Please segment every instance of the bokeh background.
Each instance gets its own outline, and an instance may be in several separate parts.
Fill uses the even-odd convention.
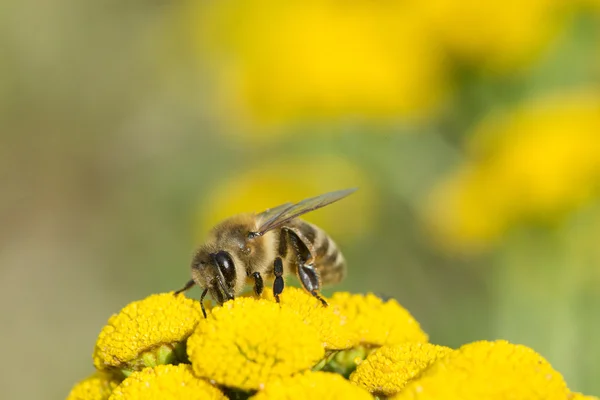
[[[96,337],[109,316],[127,303],[153,293],[178,289],[189,277],[190,254],[213,222],[237,212],[255,211],[337,189],[359,186],[358,193],[308,217],[332,234],[349,259],[349,278],[335,289],[394,296],[416,316],[435,343],[456,346],[473,340],[503,338],[534,347],[562,372],[573,390],[600,395],[600,2],[593,0],[377,0],[122,1],[8,0],[0,6],[0,332],[5,357],[0,380],[4,399],[64,399],[72,384],[92,372],[91,354]]]

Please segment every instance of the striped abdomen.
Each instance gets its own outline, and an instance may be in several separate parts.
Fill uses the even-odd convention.
[[[334,241],[320,228],[303,220],[297,219],[286,227],[291,231],[303,242],[312,257],[307,263],[313,264],[320,277],[322,285],[334,284],[339,282],[344,278],[346,270],[346,262],[341,252]]]

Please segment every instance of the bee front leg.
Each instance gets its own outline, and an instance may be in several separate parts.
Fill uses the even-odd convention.
[[[188,290],[195,285],[195,281],[192,279],[190,280],[189,280],[183,288],[175,292],[174,295],[177,295]]]
[[[274,261],[274,271],[275,279],[273,285],[273,293],[276,300],[279,304],[280,300],[279,295],[281,294],[284,288],[283,271],[283,263],[281,257],[277,257]]]
[[[318,292],[320,288],[320,283],[318,275],[312,264],[307,265],[299,265],[297,273],[301,282],[303,286],[309,293],[320,301],[324,306],[328,306],[326,300],[321,297]]]

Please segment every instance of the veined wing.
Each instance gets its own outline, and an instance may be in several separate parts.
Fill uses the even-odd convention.
[[[257,234],[261,235],[268,231],[281,227],[289,221],[299,216],[326,206],[344,198],[357,190],[356,188],[342,190],[326,193],[312,198],[306,199],[296,204],[286,204],[267,211],[270,218],[264,220],[259,227]],[[277,213],[273,212],[277,209]]]

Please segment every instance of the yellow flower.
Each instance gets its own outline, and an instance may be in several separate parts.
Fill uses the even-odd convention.
[[[493,400],[503,400],[509,398],[535,400],[565,400],[569,392],[561,375],[553,369],[546,360],[530,348],[501,341],[492,342],[482,341],[466,345],[435,362],[418,377],[407,384],[403,391],[392,398],[398,400],[412,399],[425,400],[436,400],[442,398],[446,400],[478,400],[482,399]]]
[[[267,209],[289,202],[298,202],[306,198],[345,188],[358,187],[358,191],[350,196],[321,210],[309,213],[302,217],[322,228],[335,239],[350,239],[358,237],[361,233],[369,230],[373,223],[377,209],[373,186],[363,171],[354,164],[343,158],[331,155],[325,156],[311,156],[309,161],[304,157],[287,157],[247,169],[232,179],[215,188],[201,204],[198,225],[198,239],[203,238],[214,225],[224,219],[240,213],[254,212],[259,213]]]
[[[118,385],[118,381],[112,378],[109,374],[102,372],[97,372],[76,384],[72,389],[67,398],[67,400],[107,400],[114,389]]]
[[[442,57],[436,45],[428,39],[426,31],[407,2],[379,2],[361,1],[345,2],[308,0],[279,2],[274,0],[205,2],[191,12],[191,21],[203,60],[213,60],[215,67],[220,98],[225,106],[222,112],[229,120],[249,119],[263,128],[292,120],[351,117],[368,118],[388,118],[400,115],[417,115],[427,111],[438,102],[446,86]],[[237,129],[236,132],[247,132],[249,129]]]
[[[489,0],[485,1],[469,0],[431,0],[419,2],[424,20],[444,46],[448,48],[452,54],[466,61],[485,69],[501,72],[505,70],[523,66],[534,59],[555,34],[565,19],[566,13],[561,13],[561,8],[564,4],[564,0]]]
[[[428,221],[449,248],[477,249],[497,240],[511,227],[522,221],[554,222],[558,217],[596,197],[600,173],[600,142],[597,135],[600,130],[600,96],[582,93],[575,95],[544,99],[525,106],[503,120],[493,119],[484,123],[477,129],[469,150],[469,160],[437,188],[433,191],[432,200],[426,212]]]
[[[417,321],[411,316],[409,312],[399,305],[395,299],[384,301],[372,294],[362,295],[355,295],[344,292],[337,292],[330,300],[330,306],[339,307],[341,313],[346,316],[348,328],[357,334],[359,343],[380,346],[384,345],[401,344],[407,342],[428,342],[428,335],[422,331]]]
[[[338,307],[332,306],[326,307],[317,299],[304,290],[293,287],[287,287],[280,296],[281,303],[282,307],[288,308],[298,314],[304,322],[315,328],[319,335],[323,347],[327,350],[336,350],[347,349],[351,347],[357,342],[356,333],[350,330],[346,316],[342,315]],[[263,297],[271,301],[275,301],[271,290],[264,290]]]
[[[130,303],[117,314],[112,316],[100,333],[95,347],[93,357],[96,368],[100,370],[111,368],[119,368],[125,370],[139,370],[146,366],[175,362],[181,359],[180,353],[183,349],[183,344],[187,338],[193,331],[199,320],[203,318],[199,302],[188,298],[182,295],[174,296],[172,292],[161,294],[152,295],[143,300]]]
[[[580,393],[570,393],[568,399],[569,400],[600,400],[600,398],[599,398],[595,396],[590,396],[584,395]]]
[[[373,395],[389,397],[401,391],[407,383],[435,361],[449,354],[453,350],[447,347],[424,343],[409,343],[398,345],[381,347],[369,355],[365,361],[358,365],[357,369],[350,377],[350,381],[370,391]]]
[[[175,365],[161,365],[154,368],[146,368],[141,371],[137,371],[133,373],[120,384],[112,393],[110,400],[172,400],[187,399],[192,400],[196,399],[201,400],[225,400],[228,398],[216,388],[207,382],[197,378],[193,375],[191,366],[186,364]]]
[[[234,300],[226,302],[223,306],[214,308],[207,319],[200,321],[196,330],[188,341],[188,354],[197,376],[206,378],[224,385],[247,390],[260,388],[273,379],[286,376],[311,367],[324,356],[324,351],[316,329],[304,323],[299,315],[293,311],[274,302],[246,297],[240,297]]]
[[[264,390],[260,391],[250,399],[255,400],[290,400],[317,399],[324,400],[331,399],[360,400],[373,400],[368,392],[352,384],[339,375],[331,373],[321,372],[306,372],[269,383]]]

